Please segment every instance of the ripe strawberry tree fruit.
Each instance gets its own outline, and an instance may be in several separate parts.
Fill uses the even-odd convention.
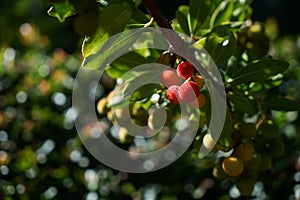
[[[194,69],[193,65],[189,62],[183,62],[179,64],[177,68],[177,75],[182,78],[186,79],[190,78],[193,74],[194,73]]]
[[[197,98],[200,92],[199,91],[199,87],[195,82],[191,81],[186,81],[179,87],[178,92],[179,96],[182,101],[191,101]]]
[[[173,85],[175,85],[179,86],[183,83],[184,79],[183,79],[177,75],[176,71],[174,70],[166,70],[162,72],[161,77],[161,83],[167,88],[168,88]]]
[[[170,103],[175,104],[179,104],[180,100],[180,99],[178,91],[179,90],[179,86],[175,85],[174,85],[170,87],[169,87],[166,92],[166,95],[170,102]]]

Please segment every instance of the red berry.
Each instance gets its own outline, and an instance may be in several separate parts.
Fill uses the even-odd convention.
[[[172,104],[179,104],[179,97],[178,93],[179,87],[180,86],[174,85],[168,88],[166,93],[167,97]]]
[[[169,87],[173,85],[178,85],[179,87],[183,81],[183,79],[176,74],[175,70],[166,70],[162,72],[161,77],[161,82],[164,86],[168,88]]]
[[[183,62],[179,64],[177,68],[177,74],[178,76],[186,79],[191,77],[193,75],[194,71],[193,65],[191,63],[187,62]]]
[[[180,99],[184,101],[191,101],[197,98],[200,92],[199,91],[199,87],[195,82],[191,81],[186,81],[179,87],[178,92]]]

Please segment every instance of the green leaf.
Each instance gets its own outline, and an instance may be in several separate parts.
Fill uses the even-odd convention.
[[[219,66],[223,64],[233,55],[236,49],[237,43],[236,39],[232,32],[228,35],[228,36],[220,38],[219,37],[215,37],[209,38],[207,44],[205,45],[205,49],[209,52],[215,63]]]
[[[234,0],[226,0],[221,2],[212,15],[211,19],[210,20],[210,27],[212,28],[218,25],[220,25],[224,23],[229,22],[232,16],[236,1]]]
[[[133,93],[130,97],[130,101],[140,101],[145,99],[149,99],[153,94],[156,88],[157,89],[158,87],[162,87],[157,84],[148,84],[144,85],[140,87],[136,90]]]
[[[207,17],[209,16],[212,4],[212,1],[208,0],[191,0],[189,5],[190,9],[189,8],[188,22],[190,33],[195,34],[200,28],[204,23]]]
[[[109,67],[105,67],[107,68],[105,69],[107,73],[111,78],[116,79],[120,77],[128,71],[129,70],[125,70],[119,69],[111,66],[107,66]]]
[[[149,62],[154,62],[147,59],[137,53],[133,51],[130,52],[125,54],[116,59],[110,66],[106,68],[107,73],[113,78],[116,79],[120,77],[129,70],[137,66],[148,63]]]
[[[236,39],[233,33],[231,32],[230,27],[226,26],[223,26],[218,28],[214,29],[205,37],[197,41],[194,45],[197,48],[204,48],[209,54],[218,67],[219,66],[225,63],[234,53],[236,49],[237,43]]]
[[[54,3],[52,7],[48,10],[48,14],[53,17],[56,17],[60,22],[64,22],[66,18],[75,14],[76,14],[76,11],[72,4],[67,0],[65,0],[65,1],[57,3]]]
[[[145,58],[139,54],[133,51],[131,51],[121,56],[114,61],[111,65],[119,69],[130,69],[137,66],[148,63],[149,60]]]
[[[123,32],[119,35],[107,41],[100,43],[98,48],[100,48],[96,53],[89,56],[85,58],[83,64],[81,65],[85,68],[92,69],[96,69],[100,67],[105,67],[114,61],[124,53],[121,52],[126,52],[132,45],[134,43],[141,33],[142,29],[138,29],[137,31],[125,31]]]
[[[125,81],[123,91],[124,97],[128,97],[137,89],[136,86],[141,86],[152,82],[153,83],[157,83],[157,80],[160,80],[161,72],[165,69],[163,68],[157,68],[157,70],[154,70],[153,65],[152,67],[149,63],[149,66],[145,66],[139,69],[136,69],[136,68],[128,73],[124,76],[121,78]],[[155,84],[156,86],[158,85],[156,84]]]
[[[300,102],[298,101],[293,100],[286,98],[273,95],[272,96],[268,96],[264,98],[262,104],[273,110],[284,111],[300,111]]]
[[[252,9],[250,5],[245,5],[241,6],[238,6],[233,12],[233,20],[243,22],[249,18],[250,18],[252,13]]]
[[[102,10],[99,14],[99,16],[100,20],[98,29],[93,37],[85,39],[82,48],[82,53],[84,57],[86,57],[99,51],[103,46],[103,42],[112,36],[123,31],[129,20],[131,16],[131,11],[118,4],[114,4],[112,5],[107,7]]]
[[[107,1],[109,5],[117,4],[122,5],[125,9],[130,10],[132,14],[131,13],[131,18],[129,23],[132,24],[143,24],[143,25],[149,21],[148,17],[140,10],[139,10],[135,4],[132,0],[109,0]]]
[[[190,35],[189,26],[187,16],[188,16],[189,8],[188,6],[180,6],[178,10],[177,12],[176,10],[176,18],[179,24],[181,29],[188,35]]]
[[[244,113],[247,113],[251,115],[256,113],[256,109],[252,103],[247,97],[235,94],[231,92],[227,94],[227,96],[230,101],[233,104],[233,108],[236,110],[240,111]]]
[[[268,78],[284,71],[288,68],[289,64],[286,62],[281,60],[277,60],[269,58],[266,58],[254,61],[246,66],[242,68],[232,75],[232,80],[228,82],[232,85],[244,83],[255,82],[262,82],[268,79]]]
[[[233,140],[231,136],[232,130],[232,120],[231,115],[229,111],[227,109],[226,116],[223,129],[221,133],[220,137],[217,142],[217,145],[221,151],[225,151],[226,152],[230,150],[232,148],[233,144]]]
[[[219,138],[215,138],[218,139],[217,144],[220,150],[225,151],[225,152],[230,150],[231,149],[233,145],[233,141],[231,136],[232,128],[232,120],[231,115],[229,109],[226,110],[226,115],[223,128]],[[206,116],[207,124],[210,124],[212,112],[212,103],[208,92],[204,91],[203,94],[205,94],[207,101],[207,102],[203,110],[204,111]],[[220,123],[221,121],[217,122],[213,122],[216,123]],[[213,132],[212,135],[215,135]],[[223,119],[218,119],[221,120]]]

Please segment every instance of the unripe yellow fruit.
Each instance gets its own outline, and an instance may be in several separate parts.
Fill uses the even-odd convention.
[[[232,157],[228,157],[224,158],[223,162],[222,163],[222,167],[225,173],[229,175],[230,176],[235,177],[240,175],[244,170],[244,164],[241,158],[230,156]]]
[[[97,104],[97,109],[98,113],[102,115],[106,115],[109,110],[107,106],[108,103],[107,98],[103,98],[99,100]]]
[[[130,113],[133,118],[134,123],[140,126],[145,126],[147,125],[148,117],[149,117],[147,111],[143,108],[141,104],[137,103],[135,103],[130,111]]]
[[[188,102],[188,103],[192,108],[196,109],[200,109],[204,107],[206,100],[206,96],[204,94],[200,93],[199,94],[197,98],[193,100]]]
[[[107,112],[107,115],[106,115],[109,121],[114,122],[114,118],[113,113],[111,110]]]
[[[216,142],[212,137],[210,133],[208,133],[204,135],[203,140],[203,145],[206,149],[213,150],[213,151],[216,150]]]
[[[198,85],[200,90],[202,89],[205,83],[205,82],[202,76],[201,75],[197,75],[193,77],[193,79],[197,84]]]
[[[126,143],[124,144],[132,143],[134,139],[134,137],[128,134],[127,129],[125,128],[121,128],[119,131],[119,139],[121,143]]]
[[[148,120],[148,124],[149,128],[153,130],[157,130],[163,128],[166,122],[167,118],[167,114],[164,108],[162,107],[158,107],[160,108],[156,108],[150,109],[149,114],[150,114]]]
[[[6,165],[10,163],[11,157],[9,153],[2,151],[0,151],[0,165]]]
[[[116,90],[111,90],[113,91],[110,91],[106,98],[107,98],[108,104],[112,104],[112,101],[114,97],[118,95],[118,90],[114,91]]]
[[[244,142],[235,148],[235,151],[234,149],[233,155],[242,159],[244,161],[242,162],[247,162],[251,160],[253,157],[255,153],[255,151],[253,145],[249,142],[245,141],[247,142]]]
[[[116,124],[122,127],[126,127],[131,119],[131,117],[127,107],[123,107],[119,108],[113,108],[112,110],[113,116],[113,120],[111,121],[115,123],[113,124]]]

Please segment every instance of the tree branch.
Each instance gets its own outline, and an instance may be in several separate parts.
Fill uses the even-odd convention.
[[[160,9],[157,4],[154,0],[142,0],[143,3],[145,7],[149,13],[154,19],[159,27],[163,28],[172,29],[172,27],[165,17],[163,15],[160,10]]]

